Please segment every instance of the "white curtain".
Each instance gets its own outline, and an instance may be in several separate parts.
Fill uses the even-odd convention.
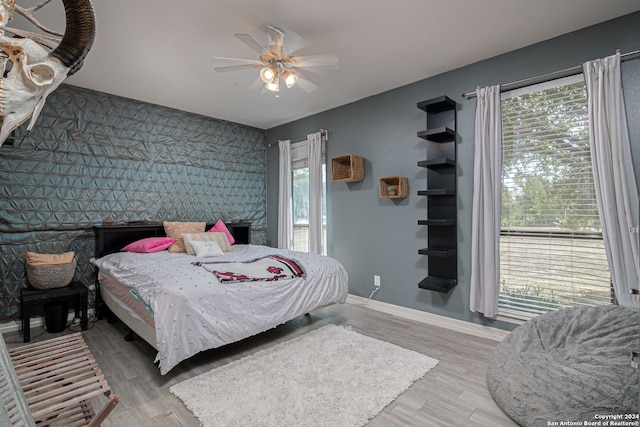
[[[633,306],[630,296],[630,289],[637,287],[639,278],[638,239],[632,228],[638,226],[638,208],[639,202],[634,172],[622,89],[620,65],[620,53],[606,58],[587,62],[583,66],[587,90],[590,127],[590,143],[597,202],[608,263],[614,288],[619,304],[627,306]]]
[[[316,254],[323,254],[323,228],[322,208],[323,190],[322,167],[322,135],[320,131],[312,134],[307,135],[308,147],[309,171],[309,252]]]
[[[293,223],[292,200],[292,182],[291,159],[291,144],[289,140],[279,142],[279,189],[278,212],[278,248],[289,249],[293,249]]]
[[[502,125],[501,120],[500,85],[476,89],[477,103],[475,121],[474,176],[474,185],[472,211],[471,254],[471,276],[470,311],[483,313],[487,317],[496,317],[498,313],[498,302],[500,271],[499,249],[501,205]]]

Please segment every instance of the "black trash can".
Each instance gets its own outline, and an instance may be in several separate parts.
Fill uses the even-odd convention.
[[[67,301],[56,301],[47,303],[44,306],[45,328],[49,333],[58,333],[64,331],[66,327],[69,308]]]

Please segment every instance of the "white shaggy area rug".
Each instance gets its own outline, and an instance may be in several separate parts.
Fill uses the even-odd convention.
[[[169,390],[183,401],[205,427],[218,426],[272,426],[277,427],[296,426],[363,426],[417,380],[438,364],[437,360],[392,344],[362,335],[349,329],[333,325],[329,325],[172,386]]]

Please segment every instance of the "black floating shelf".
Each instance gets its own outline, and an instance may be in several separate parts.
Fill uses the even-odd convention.
[[[422,110],[429,113],[437,113],[457,108],[456,107],[456,103],[452,100],[446,96],[442,96],[417,103],[417,107]]]
[[[455,132],[449,128],[445,127],[439,127],[441,128],[428,129],[417,133],[417,136],[423,139],[434,142],[450,142],[455,140]]]
[[[431,159],[417,162],[417,166],[421,167],[433,169],[449,167],[455,166],[455,162],[453,159],[445,158],[437,158],[435,159]]]
[[[455,195],[455,190],[443,189],[431,189],[429,190],[422,190],[418,191],[418,195],[421,196],[451,196]]]
[[[426,278],[419,282],[418,286],[422,289],[426,289],[444,293],[447,293],[457,285],[457,280],[450,278],[443,278],[431,276],[427,276]]]
[[[431,248],[426,248],[422,249],[419,249],[418,252],[421,255],[425,255],[441,257],[447,257],[456,255],[456,249]]]
[[[435,226],[451,226],[456,224],[456,219],[428,219],[426,220],[418,220],[418,225]]]

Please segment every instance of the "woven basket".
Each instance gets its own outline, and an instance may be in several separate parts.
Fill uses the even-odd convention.
[[[29,283],[36,289],[50,289],[64,287],[68,285],[72,280],[75,273],[77,259],[74,257],[73,261],[67,264],[49,265],[32,265],[27,262],[26,265],[26,271]]]
[[[386,177],[380,178],[379,183],[379,198],[406,198],[408,195],[408,179],[405,177],[395,176]],[[394,190],[390,187],[395,187],[395,190]],[[392,195],[392,191],[394,192]]]
[[[364,162],[362,157],[351,154],[347,154],[331,158],[331,166],[332,182],[347,182],[362,181],[364,178]]]

